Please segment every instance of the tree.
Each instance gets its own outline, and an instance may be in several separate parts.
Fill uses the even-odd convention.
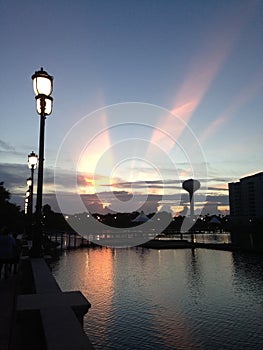
[[[4,184],[4,182],[0,182],[0,205],[4,204],[5,203],[10,200],[10,193],[9,191],[5,189]]]
[[[1,228],[5,226],[6,226],[11,230],[18,232],[17,231],[21,232],[23,229],[23,218],[22,214],[20,210],[20,207],[13,203],[9,203],[11,195],[9,191],[4,187],[4,182],[0,182],[0,226]]]

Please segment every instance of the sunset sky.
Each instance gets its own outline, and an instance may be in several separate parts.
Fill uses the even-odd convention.
[[[31,75],[42,67],[54,77],[54,112],[46,119],[44,191],[44,204],[49,203],[55,211],[59,210],[57,202],[63,201],[68,212],[78,212],[78,197],[93,212],[138,210],[142,208],[147,212],[152,212],[163,206],[177,213],[183,210],[188,198],[180,183],[189,178],[198,178],[202,185],[196,196],[196,210],[211,213],[228,209],[228,183],[250,174],[262,171],[263,87],[263,2],[254,0],[189,1],[147,0],[96,0],[0,1],[1,80],[0,89],[1,111],[0,144],[0,178],[12,195],[12,201],[22,206],[26,189],[26,179],[30,174],[27,165],[27,156],[32,150],[38,153],[39,117],[36,112]]]

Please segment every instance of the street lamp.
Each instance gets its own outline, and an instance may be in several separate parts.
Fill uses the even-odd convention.
[[[26,182],[28,186],[28,187],[32,186],[32,178],[31,177],[27,179]]]
[[[31,188],[32,184],[32,179],[30,178],[29,177],[26,181],[27,184],[29,189]],[[29,215],[27,214],[29,214],[28,211],[28,203],[25,202],[25,214]],[[28,232],[30,231],[31,233],[32,229],[32,225],[30,220],[30,228],[27,228]],[[26,194],[27,196],[27,193]]]
[[[43,183],[43,174],[44,152],[44,138],[45,122],[46,116],[52,113],[53,102],[53,98],[50,96],[53,90],[53,77],[51,76],[41,68],[41,70],[35,72],[32,77],[33,83],[33,88],[35,95],[37,112],[40,116],[40,123],[39,146],[38,173],[37,191],[36,210],[36,229],[33,236],[32,256],[40,257],[41,251],[42,229],[41,219],[42,217],[42,205]]]
[[[28,156],[28,166],[31,171],[31,177],[27,179],[27,183],[29,187],[29,191],[30,195],[29,197],[28,212],[29,215],[32,216],[33,202],[33,193],[34,175],[34,170],[36,169],[38,161],[38,158],[36,154],[32,151]]]
[[[28,208],[28,198],[25,198],[24,208],[25,214],[27,214]]]

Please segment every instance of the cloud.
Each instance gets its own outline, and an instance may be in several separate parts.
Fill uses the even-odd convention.
[[[21,149],[25,146],[20,146],[19,151],[11,144],[3,140],[0,140],[0,148],[1,160],[8,163],[8,162],[12,162],[14,163],[21,159],[23,161],[27,157],[26,153]]]
[[[0,180],[4,182],[5,187],[11,192],[15,191],[16,192],[21,192],[17,189],[26,188],[26,180],[30,175],[29,169],[28,169],[27,165],[23,164],[10,164],[0,163],[0,170],[1,178]]]
[[[153,189],[160,189],[164,188],[168,189],[182,189],[182,181],[178,180],[147,180],[143,181],[125,182],[114,183],[113,182],[112,187],[119,188],[125,188],[140,189],[150,188]],[[180,184],[180,186],[177,185]]]
[[[2,140],[0,140],[0,151],[11,151],[15,152],[15,148],[13,146],[6,142]]]
[[[214,187],[208,187],[207,190],[210,191],[228,191],[228,188]]]
[[[60,212],[55,193],[54,176],[56,176],[56,191],[68,205],[69,210],[68,214],[74,214],[76,195],[80,197],[88,211],[93,213],[97,212],[103,214],[113,211],[122,211],[126,212],[143,210],[147,213],[155,212],[163,205],[174,207],[178,205],[185,206],[189,206],[189,197],[188,193],[182,190],[181,180],[175,179],[138,181],[134,182],[126,181],[118,181],[111,186],[115,191],[106,190],[95,193],[82,192],[78,195],[76,189],[69,187],[69,183],[72,183],[72,179],[76,177],[76,173],[72,171],[64,169],[57,169],[45,168],[44,173],[44,181],[43,204],[50,204],[53,210],[57,212]],[[10,192],[12,196],[11,200],[22,207],[24,204],[24,195],[27,189],[26,180],[31,174],[26,164],[12,164],[0,163],[0,170],[1,176],[0,181],[3,181],[5,186]],[[213,203],[217,206],[228,206],[228,189],[215,184],[219,182],[226,185],[230,178],[213,178],[199,180],[211,184],[208,188],[208,194],[201,190],[195,193],[195,198],[196,208],[202,208],[206,202]],[[78,180],[82,185],[87,184],[87,179],[79,175]],[[93,178],[104,181],[105,177],[96,174]],[[37,170],[36,169],[34,193],[36,194]],[[160,194],[158,189],[165,189],[165,195]],[[134,203],[129,206],[129,201]],[[105,189],[109,184],[105,184]]]
[[[229,196],[227,195],[209,195],[207,196],[207,200],[209,203],[213,203],[219,205],[228,205],[229,203]]]

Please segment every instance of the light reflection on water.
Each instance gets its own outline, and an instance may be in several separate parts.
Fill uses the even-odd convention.
[[[263,259],[230,252],[207,250],[203,249],[155,250],[137,248],[123,249],[96,248],[65,252],[58,262],[54,263],[53,272],[63,290],[81,290],[93,306],[85,317],[84,328],[96,349],[116,349],[121,350],[138,349],[240,349],[261,350],[263,342],[262,326],[263,322]]]

